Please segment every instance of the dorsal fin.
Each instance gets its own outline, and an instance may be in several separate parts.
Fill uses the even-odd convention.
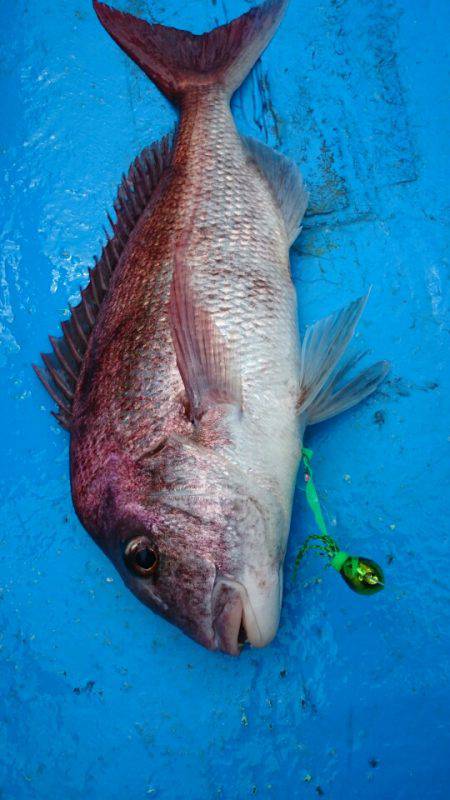
[[[54,352],[41,354],[45,367],[45,371],[33,365],[34,370],[54,401],[59,405],[58,412],[51,412],[65,429],[70,430],[73,397],[87,345],[102,302],[108,291],[110,280],[124,250],[130,235],[139,220],[162,176],[171,163],[173,136],[169,135],[143,150],[131,165],[127,174],[123,176],[113,207],[116,215],[115,223],[108,214],[112,237],[106,232],[106,243],[93,268],[89,270],[89,282],[81,292],[81,302],[71,310],[70,317],[61,324],[63,334],[60,338],[49,337]]]

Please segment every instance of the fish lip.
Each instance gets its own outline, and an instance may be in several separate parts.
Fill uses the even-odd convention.
[[[242,583],[231,578],[218,575],[216,578],[212,594],[212,625],[214,633],[215,648],[230,655],[240,655],[245,641],[255,647],[261,647],[263,643],[263,638],[246,589]]]

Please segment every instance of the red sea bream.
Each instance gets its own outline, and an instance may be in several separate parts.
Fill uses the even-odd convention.
[[[366,301],[364,297],[308,329],[302,343],[298,331],[296,293],[290,276],[289,249],[299,234],[308,199],[298,169],[290,160],[260,142],[240,136],[230,109],[230,100],[274,34],[286,9],[287,0],[270,0],[228,24],[201,36],[141,20],[94,1],[97,16],[110,35],[181,111],[176,134],[150,146],[137,157],[119,188],[111,234],[92,272],[81,302],[63,325],[63,338],[50,338],[54,353],[44,355],[45,371],[36,370],[59,407],[56,417],[70,433],[70,464],[73,501],[82,524],[116,566],[124,581],[138,598],[207,648],[237,655],[244,640],[259,648],[270,642],[277,632],[282,598],[283,570],[295,484],[305,427],[346,410],[374,391],[388,369],[381,361],[338,389],[350,365],[338,366]]]

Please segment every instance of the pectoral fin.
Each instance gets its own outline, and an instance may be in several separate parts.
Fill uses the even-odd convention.
[[[371,394],[383,379],[389,370],[389,363],[384,361],[378,362],[362,372],[343,387],[337,388],[345,376],[359,359],[352,358],[339,370],[338,364],[354,332],[368,298],[367,294],[335,314],[324,319],[307,329],[302,346],[302,376],[298,407],[299,413],[305,414],[308,424],[314,424],[334,416],[352,407]]]
[[[189,270],[179,253],[175,260],[175,266],[170,295],[170,317],[172,337],[176,354],[178,368],[186,390],[192,421],[198,421],[211,404],[232,404],[242,407],[242,387],[236,359],[210,314],[200,305],[191,281]]]

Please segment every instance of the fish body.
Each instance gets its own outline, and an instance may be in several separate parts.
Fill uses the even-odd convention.
[[[119,192],[112,241],[108,242],[85,295],[60,344],[57,366],[46,357],[46,383],[61,400],[61,365],[65,382],[59,418],[70,431],[71,482],[74,504],[82,523],[117,567],[129,587],[140,599],[208,648],[237,654],[242,640],[264,647],[276,634],[281,606],[283,565],[289,530],[293,495],[305,426],[349,407],[371,391],[387,371],[384,364],[365,371],[346,396],[335,392],[334,368],[352,334],[365,299],[311,328],[302,345],[298,330],[296,293],[290,276],[289,247],[298,234],[308,198],[296,165],[258,142],[242,138],[235,126],[229,100],[271,37],[285,10],[286,0],[275,0],[202,37],[147,23],[94,2],[95,11],[110,34],[181,109],[177,134],[136,160]]]

